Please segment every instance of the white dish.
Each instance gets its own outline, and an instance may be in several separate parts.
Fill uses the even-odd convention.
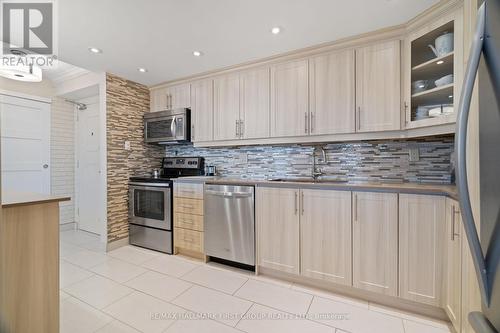
[[[436,88],[437,87],[438,87],[446,85],[453,83],[454,76],[452,75],[454,74],[450,74],[445,76],[435,81]]]

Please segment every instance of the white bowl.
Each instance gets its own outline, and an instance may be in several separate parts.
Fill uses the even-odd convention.
[[[454,76],[452,75],[454,74],[450,74],[445,76],[435,81],[436,88],[437,87],[438,87],[446,85],[453,83]]]

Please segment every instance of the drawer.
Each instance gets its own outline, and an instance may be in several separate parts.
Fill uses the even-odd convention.
[[[205,218],[201,215],[197,215],[182,213],[175,213],[174,216],[174,226],[177,227],[194,230],[203,231],[203,218]]]
[[[174,196],[177,197],[189,198],[198,199],[203,199],[203,184],[191,183],[174,183]]]
[[[175,197],[174,200],[174,213],[185,213],[190,214],[203,215],[203,200],[196,199],[182,198]]]
[[[203,253],[203,233],[198,231],[189,230],[180,228],[174,228],[174,246],[177,247],[197,252]]]

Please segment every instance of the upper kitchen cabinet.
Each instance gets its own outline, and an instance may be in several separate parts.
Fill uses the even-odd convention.
[[[356,108],[357,132],[367,132],[399,130],[401,126],[400,121],[401,116],[400,99],[400,84],[401,80],[400,73],[400,40],[393,40],[356,49]]]
[[[440,307],[443,300],[443,288],[442,284],[445,248],[445,232],[446,228],[445,207],[445,198],[440,196],[400,194],[399,207],[399,245],[400,249],[399,266],[400,288],[400,297],[410,300]]]
[[[285,63],[277,64],[271,67],[271,137],[287,137],[309,135],[309,99],[308,76],[308,60],[298,60]]]
[[[240,74],[240,134],[242,139],[250,139],[265,138],[269,137],[270,121],[270,71],[268,67],[245,71]]]
[[[406,128],[413,128],[445,124],[455,122],[458,97],[460,93],[463,68],[463,14],[461,9],[455,9],[438,19],[433,18],[424,25],[409,33],[405,41],[404,54],[404,100]]]
[[[190,93],[190,84],[181,84],[178,85],[161,88],[152,89],[150,99],[150,108],[152,112],[168,110],[176,109],[181,108],[188,108],[191,106]]]
[[[206,79],[191,83],[191,140],[195,142],[213,141],[213,79]]]
[[[223,76],[214,79],[214,140],[231,140],[240,138],[240,81],[239,74],[232,74]]]
[[[214,140],[256,139],[269,137],[270,82],[269,72],[269,68],[261,68],[218,77],[214,79]]]
[[[322,135],[348,133],[355,133],[355,54],[354,50],[345,50],[342,51],[321,55],[311,58],[309,62],[310,86],[310,135]]]

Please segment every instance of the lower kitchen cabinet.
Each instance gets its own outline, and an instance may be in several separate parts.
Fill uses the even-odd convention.
[[[400,278],[400,297],[410,300],[436,306],[442,306],[442,284],[445,249],[444,245],[445,219],[445,198],[441,196],[418,195],[408,194],[400,194],[399,207],[400,227],[399,238],[400,256],[399,260]]]
[[[360,192],[353,192],[353,287],[397,297],[398,291],[398,195],[394,193]]]
[[[258,265],[260,266],[295,274],[299,274],[299,189],[281,188],[266,188],[258,187],[256,191],[256,211],[258,243]]]
[[[300,244],[301,272],[303,276],[334,282],[339,284],[352,285],[351,240],[351,191],[315,190],[304,189],[300,191],[300,230],[301,240]]]
[[[445,236],[446,242],[446,262],[445,287],[444,308],[452,323],[457,332],[460,332],[461,322],[461,294],[462,270],[461,266],[462,258],[462,251],[461,244],[462,240],[460,214],[458,203],[451,199],[446,199],[446,232]]]

